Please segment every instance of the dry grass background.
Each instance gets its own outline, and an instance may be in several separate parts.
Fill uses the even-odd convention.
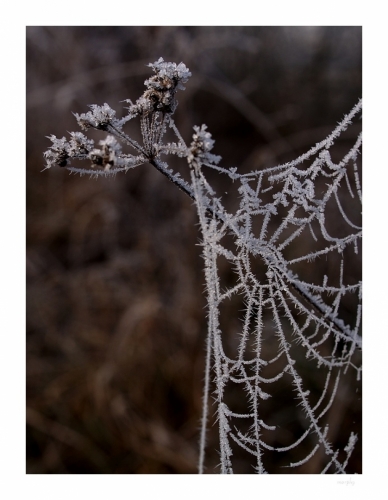
[[[44,137],[53,133],[59,137],[78,128],[71,112],[86,112],[88,104],[106,102],[120,112],[125,98],[136,99],[143,92],[143,82],[150,74],[146,64],[160,58],[186,64],[194,75],[180,94],[176,122],[186,140],[190,138],[193,125],[207,124],[216,142],[214,153],[222,155],[224,167],[239,166],[239,171],[262,168],[292,159],[325,137],[361,96],[361,27],[51,27],[27,26],[27,381],[27,472],[33,474],[63,474],[196,473],[206,334],[204,285],[196,212],[192,202],[149,165],[115,178],[94,180],[72,176],[60,168],[43,172],[43,153],[51,143]],[[355,421],[361,431],[360,394],[349,396],[342,414],[343,425]],[[209,432],[208,474],[218,472],[217,432]],[[349,472],[361,472],[361,442],[349,465]],[[273,464],[267,464],[268,472],[282,472]],[[250,468],[241,464],[241,472],[252,472]],[[221,180],[213,175],[214,186]],[[338,430],[337,443],[343,438]],[[317,472],[313,466],[305,472]]]

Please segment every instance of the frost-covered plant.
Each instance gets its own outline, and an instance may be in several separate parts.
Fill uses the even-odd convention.
[[[322,472],[344,473],[357,440],[355,433],[351,432],[343,449],[334,449],[331,439],[330,416],[334,401],[346,392],[350,367],[360,379],[361,282],[346,283],[346,259],[350,250],[357,254],[362,236],[361,226],[352,219],[360,213],[361,187],[357,163],[362,140],[360,134],[354,144],[339,161],[333,161],[330,149],[361,111],[361,100],[327,138],[294,161],[271,168],[239,175],[236,168],[226,169],[219,166],[221,158],[212,153],[214,142],[205,125],[195,126],[191,144],[186,144],[175,124],[173,115],[177,107],[176,92],[183,89],[191,74],[185,65],[166,62],[161,58],[150,66],[155,74],[145,81],[146,91],[134,104],[128,99],[127,115],[120,119],[108,104],[90,106],[90,112],[74,115],[84,132],[91,128],[107,132],[107,136],[96,145],[81,132],[71,132],[69,140],[49,136],[53,146],[45,153],[46,169],[54,166],[65,167],[72,172],[94,176],[105,176],[127,171],[148,162],[195,201],[201,227],[208,307],[208,330],[206,368],[200,448],[199,473],[204,471],[206,436],[212,375],[214,375],[216,412],[219,429],[220,463],[222,473],[232,473],[234,450],[237,446],[251,456],[257,473],[265,473],[266,453],[283,454],[295,452],[284,466],[297,467],[318,459]],[[272,437],[284,423],[265,413],[265,400],[276,395],[280,380],[287,383],[300,410],[303,427],[281,447]],[[239,185],[240,206],[234,213],[228,212],[206,177],[204,167],[215,169]],[[232,343],[222,327],[222,309],[227,303],[231,307],[235,301],[243,306]],[[174,154],[188,161],[192,182],[185,181],[161,157]],[[336,270],[333,279],[324,274],[310,273],[311,263],[328,256]],[[124,133],[124,125],[135,118],[140,121],[142,145]],[[233,268],[235,282],[222,286],[219,269],[222,258]],[[347,324],[341,316],[343,301],[350,296],[355,311],[353,325]],[[333,234],[327,226],[334,209],[342,222],[341,231]],[[227,393],[234,387],[240,388],[241,397],[237,406]],[[350,200],[358,213],[347,214],[343,202],[344,197]],[[165,142],[167,127],[173,131],[177,142]],[[88,160],[89,168],[80,168],[73,165],[74,160]],[[133,149],[133,154],[123,153],[121,143]],[[306,371],[313,373],[311,385],[306,378]],[[303,448],[303,456],[296,453]]]

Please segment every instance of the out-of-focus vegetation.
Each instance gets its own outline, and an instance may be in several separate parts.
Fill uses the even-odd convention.
[[[27,473],[196,473],[198,454],[198,438],[205,356],[206,315],[196,210],[192,201],[148,164],[115,178],[92,180],[71,175],[64,169],[43,170],[43,153],[51,143],[44,137],[54,133],[58,138],[78,128],[71,112],[85,113],[88,104],[108,103],[120,113],[124,99],[136,100],[144,90],[143,81],[151,75],[147,64],[162,57],[167,61],[184,62],[194,75],[180,94],[175,119],[187,143],[190,139],[193,125],[206,124],[215,141],[214,153],[222,156],[223,167],[237,166],[241,173],[270,166],[293,159],[324,138],[361,97],[361,27],[27,27]],[[356,393],[338,411],[338,421],[357,422],[361,431],[360,394]],[[209,432],[207,473],[218,472],[217,432]],[[361,441],[348,466],[348,472],[361,472]],[[267,465],[268,472],[287,472],[275,468]],[[139,132],[131,128],[131,136],[139,139]],[[212,181],[216,188],[218,177],[213,174]],[[313,463],[307,473],[316,473]]]

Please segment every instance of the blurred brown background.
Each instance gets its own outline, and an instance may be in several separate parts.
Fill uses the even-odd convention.
[[[238,166],[240,172],[271,166],[293,159],[324,138],[361,97],[361,27],[51,27],[29,26],[26,31],[27,57],[27,461],[28,474],[64,473],[196,473],[205,357],[206,319],[204,285],[196,211],[190,199],[147,164],[116,178],[94,180],[69,174],[64,168],[43,171],[43,153],[49,146],[48,134],[60,137],[78,129],[72,112],[87,112],[87,105],[108,103],[122,116],[127,97],[135,101],[143,91],[143,81],[151,74],[146,65],[162,56],[166,61],[184,62],[193,74],[184,92],[180,91],[175,119],[185,140],[189,143],[193,126],[206,123],[215,140],[214,153],[223,156],[223,167]],[[208,473],[218,473],[217,428],[210,432]],[[359,444],[349,466],[349,472],[361,472],[361,448]],[[361,429],[359,397],[349,404]],[[215,188],[219,177],[213,175]],[[135,127],[130,134],[138,137]]]

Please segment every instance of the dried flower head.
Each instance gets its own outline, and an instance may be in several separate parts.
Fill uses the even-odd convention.
[[[53,144],[44,154],[46,162],[46,169],[54,166],[64,167],[68,165],[68,160],[70,156],[70,150],[69,145],[65,137],[58,139],[55,135],[47,136],[47,138],[51,140]]]
[[[84,130],[88,130],[90,128],[95,128],[101,130],[107,130],[108,125],[113,124],[119,121],[115,117],[116,112],[106,103],[102,106],[94,105],[90,105],[91,111],[79,115],[75,112],[74,114],[80,127]]]
[[[155,74],[144,82],[147,89],[141,97],[137,100],[135,104],[128,100],[131,105],[128,109],[131,117],[148,115],[151,112],[160,111],[164,113],[173,114],[177,106],[175,95],[178,89],[185,90],[183,83],[187,82],[191,75],[191,73],[184,63],[179,63],[165,62],[162,57],[159,60],[148,65],[154,70]]]
[[[212,138],[211,134],[207,130],[207,126],[205,125],[200,126],[202,127],[194,126],[193,140],[189,148],[190,152],[188,156],[188,160],[189,164],[193,164],[196,161],[202,164],[215,164],[217,165],[221,159],[221,157],[217,155],[210,153],[213,147],[215,142]]]

